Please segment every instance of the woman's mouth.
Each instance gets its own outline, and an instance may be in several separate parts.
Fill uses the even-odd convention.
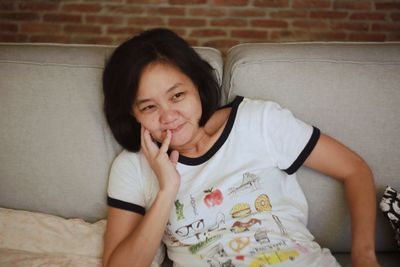
[[[173,134],[179,131],[184,127],[185,123],[183,123],[177,127],[173,129],[170,129],[171,133]]]

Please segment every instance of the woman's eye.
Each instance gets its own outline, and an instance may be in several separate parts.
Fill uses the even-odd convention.
[[[183,98],[184,94],[183,92],[178,92],[180,93],[176,93],[173,97],[173,99],[172,97],[173,101],[177,101]]]
[[[144,112],[153,110],[155,107],[154,105],[148,105],[150,106],[146,106],[141,109],[141,111],[143,111]]]

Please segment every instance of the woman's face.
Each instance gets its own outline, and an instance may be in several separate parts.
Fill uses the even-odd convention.
[[[199,121],[202,115],[201,100],[197,89],[189,77],[184,74],[177,68],[169,64],[156,62],[149,65],[144,69],[140,80],[137,95],[133,105],[133,112],[136,119],[142,126],[148,130],[153,138],[159,142],[163,141],[166,135],[166,130],[171,130],[172,136],[170,147],[179,151],[180,146],[183,148],[193,140],[199,128]]]

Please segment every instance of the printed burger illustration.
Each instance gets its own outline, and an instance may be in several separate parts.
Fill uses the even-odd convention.
[[[251,209],[249,204],[245,203],[239,203],[235,205],[234,205],[230,212],[232,218],[243,218],[249,216],[251,213]]]

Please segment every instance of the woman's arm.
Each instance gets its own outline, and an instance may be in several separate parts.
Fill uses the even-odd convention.
[[[167,130],[167,135],[160,148],[153,142],[148,131],[142,128],[141,137],[141,146],[142,150],[158,179],[160,189],[153,204],[144,216],[127,211],[114,208],[109,209],[103,257],[103,267],[114,266],[120,267],[127,266],[137,266],[141,267],[150,266],[159,246],[172,208],[180,185],[180,176],[175,168],[179,156],[177,151],[173,151],[169,157],[167,153],[168,147],[171,140],[171,132]]]
[[[150,266],[160,245],[161,241],[169,216],[175,196],[169,196],[164,192],[159,192],[151,208],[146,212],[145,216],[135,213],[115,208],[109,208],[108,215],[107,226],[104,243],[103,266],[116,266],[120,267],[127,266]]]
[[[352,226],[352,262],[354,267],[360,267],[379,266],[376,259],[375,250],[375,232],[376,210],[376,203],[375,190],[372,172],[364,160],[357,154],[327,135],[321,134],[320,138],[315,147],[305,162],[304,165],[332,177],[344,183],[347,201],[350,209]]]

